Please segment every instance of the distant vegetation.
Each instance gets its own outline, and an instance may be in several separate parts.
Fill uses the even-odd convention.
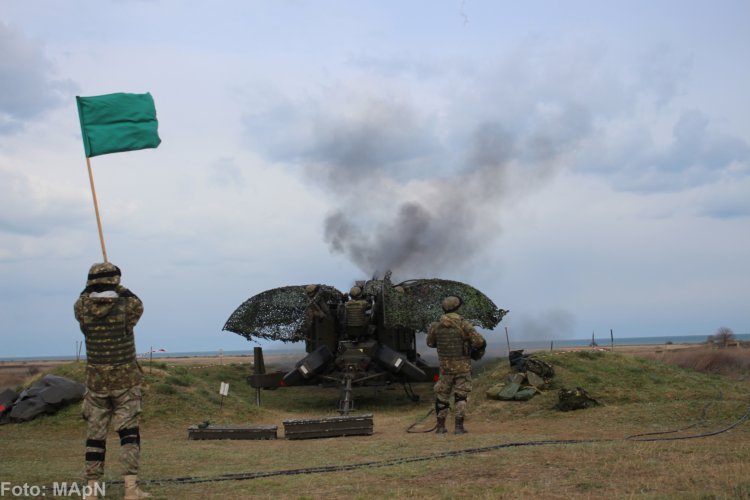
[[[750,373],[750,349],[745,348],[735,349],[697,347],[693,348],[641,354],[641,356],[667,363],[677,365],[683,368],[701,372],[725,375],[735,378],[740,377],[747,377]]]
[[[707,342],[721,347],[727,347],[731,343],[736,342],[736,338],[735,334],[731,328],[725,327],[720,327],[714,335],[708,337]]]

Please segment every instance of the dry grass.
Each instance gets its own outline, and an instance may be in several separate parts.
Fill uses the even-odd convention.
[[[46,369],[51,368],[57,365],[50,365],[44,366],[34,362],[0,362],[0,391],[7,389],[15,390],[31,377],[41,373]]]
[[[700,372],[713,373],[731,376],[747,376],[750,372],[750,349],[744,348],[726,348],[696,347],[689,349],[678,351],[657,352],[640,354],[641,356]]]
[[[507,374],[507,362],[488,363],[478,376],[467,420],[468,435],[407,434],[404,430],[430,410],[432,397],[430,385],[415,386],[423,401],[415,406],[399,390],[355,393],[361,409],[374,412],[375,434],[370,436],[299,441],[187,441],[187,427],[207,418],[224,423],[278,425],[281,438],[284,418],[330,415],[338,397],[335,390],[300,388],[263,392],[263,407],[253,406],[253,394],[242,378],[249,372],[247,364],[189,369],[184,366],[158,365],[148,377],[145,392],[146,415],[142,424],[143,439],[142,478],[150,479],[186,476],[215,477],[221,474],[284,470],[431,455],[436,452],[540,440],[605,438],[613,440],[584,444],[511,447],[488,452],[342,472],[196,484],[166,484],[147,487],[158,498],[543,498],[750,498],[750,423],[746,422],[727,433],[696,439],[656,442],[634,442],[621,439],[634,433],[672,430],[695,422],[699,425],[679,435],[698,434],[725,427],[744,413],[750,403],[750,382],[703,374],[628,355],[608,353],[559,353],[545,357],[555,365],[559,386],[583,385],[606,404],[598,408],[568,413],[554,411],[555,390],[523,403],[485,400],[482,391]],[[5,458],[0,462],[0,480],[36,484],[80,479],[85,429],[74,406],[53,417],[43,417],[27,424],[0,427]],[[118,480],[116,434],[112,433],[106,479]],[[220,379],[231,382],[230,395],[219,412],[216,393]],[[61,373],[74,378],[82,376],[81,366],[65,366]],[[699,422],[702,408],[711,402],[705,421]],[[117,499],[122,487],[111,486],[110,492]]]

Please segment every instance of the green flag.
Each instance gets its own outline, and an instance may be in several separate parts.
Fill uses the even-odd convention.
[[[76,97],[86,157],[92,157],[105,154],[157,147],[161,141],[158,135],[158,126],[154,102],[150,93],[140,94],[114,93],[105,95],[88,97]]]

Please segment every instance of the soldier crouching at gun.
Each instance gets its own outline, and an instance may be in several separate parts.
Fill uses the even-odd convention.
[[[456,312],[462,304],[461,298],[449,295],[441,303],[444,313],[438,321],[430,325],[426,341],[428,346],[437,349],[440,364],[439,379],[434,386],[437,421],[436,433],[442,434],[447,432],[445,423],[450,410],[450,396],[454,394],[455,428],[455,435],[467,432],[464,427],[465,412],[468,396],[472,389],[471,370],[471,360],[481,358],[487,343],[470,322],[465,320]]]
[[[89,272],[86,286],[74,306],[75,316],[85,337],[87,362],[86,371],[86,392],[84,397],[82,413],[87,423],[87,434],[85,460],[86,499],[96,499],[104,489],[100,481],[103,475],[108,427],[112,423],[120,438],[120,458],[124,470],[125,500],[131,500],[152,497],[137,486],[140,451],[139,418],[142,410],[141,385],[143,373],[137,362],[133,329],[143,313],[143,304],[137,296],[120,284],[121,270],[111,263],[93,264]]]

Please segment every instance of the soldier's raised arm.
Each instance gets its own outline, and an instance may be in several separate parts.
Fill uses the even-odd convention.
[[[480,348],[486,345],[486,341],[482,335],[477,332],[473,324],[465,320],[464,319],[463,325],[463,329],[467,334],[468,340],[472,348]]]
[[[437,322],[432,322],[429,327],[426,339],[426,343],[428,347],[434,348],[437,346],[436,335],[436,328]]]

